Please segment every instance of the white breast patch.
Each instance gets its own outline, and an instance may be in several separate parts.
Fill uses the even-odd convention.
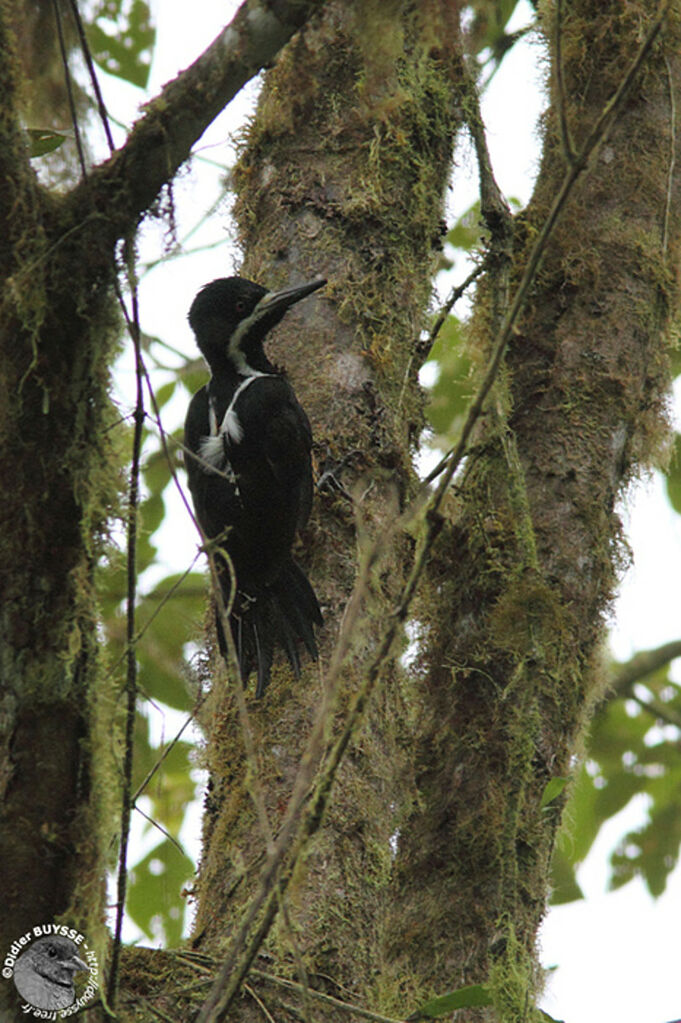
[[[227,441],[235,444],[239,444],[243,437],[243,429],[236,412],[234,406],[236,395],[226,411],[218,432],[226,437]]]
[[[199,456],[217,471],[231,471],[227,449],[232,445],[237,445],[243,440],[243,428],[235,408],[237,399],[250,384],[260,377],[274,375],[253,371],[238,385],[218,428],[217,420],[212,399],[209,399],[209,415],[210,435],[202,437],[199,444]]]
[[[199,447],[199,455],[202,460],[217,470],[222,470],[226,461],[223,439],[221,435],[216,434],[211,436],[205,436],[200,440]]]

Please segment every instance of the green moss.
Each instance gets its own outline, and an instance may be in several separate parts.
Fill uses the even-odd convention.
[[[528,953],[526,943],[517,937],[513,923],[510,919],[501,919],[499,926],[501,952],[494,957],[487,986],[492,993],[495,1011],[499,1023],[540,1023],[544,1015],[534,1007],[537,995],[537,970],[532,956]]]

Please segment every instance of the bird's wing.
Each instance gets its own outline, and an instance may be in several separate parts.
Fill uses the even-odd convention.
[[[213,538],[221,534],[227,526],[232,524],[239,513],[238,494],[233,480],[224,473],[220,473],[208,467],[200,455],[201,441],[211,433],[210,425],[208,389],[206,385],[193,396],[186,415],[184,440],[185,446],[184,459],[197,519],[206,536]]]
[[[243,471],[247,474],[259,464],[267,469],[274,486],[289,494],[296,507],[293,511],[297,528],[302,528],[309,516],[312,500],[312,476],[310,456],[312,438],[309,420],[296,398],[291,386],[284,377],[273,376],[260,378],[240,397],[237,409],[244,431],[244,438],[235,455],[234,465],[242,465],[241,456],[243,451]]]
[[[191,486],[191,482],[200,470],[200,463],[189,453],[198,454],[201,438],[210,433],[209,418],[208,387],[204,386],[193,395],[188,408],[185,420],[184,436],[185,450],[185,463]]]

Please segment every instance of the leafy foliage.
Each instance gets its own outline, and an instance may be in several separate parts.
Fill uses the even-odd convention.
[[[56,150],[63,144],[67,136],[63,133],[57,132],[51,129],[27,129],[27,133],[29,141],[29,152],[30,158],[40,157]]]
[[[143,495],[139,510],[137,559],[141,593],[137,606],[138,641],[136,647],[141,702],[136,721],[133,791],[147,800],[144,811],[149,817],[145,832],[157,826],[161,841],[131,868],[127,909],[132,919],[149,938],[163,937],[169,946],[179,943],[184,919],[183,888],[189,883],[196,867],[176,843],[188,806],[197,798],[196,783],[192,775],[193,744],[184,740],[172,742],[173,735],[164,735],[161,742],[151,739],[160,729],[150,727],[150,709],[163,719],[172,711],[181,711],[187,720],[195,706],[198,694],[192,688],[188,657],[190,646],[200,635],[206,607],[207,585],[201,571],[168,574],[145,591],[144,578],[158,569],[158,532],[165,522],[167,488],[175,485],[167,456],[155,430],[147,429],[144,434],[142,475]],[[125,613],[126,573],[124,552],[112,549],[107,563],[101,566],[99,590],[112,670],[121,674],[125,650],[126,622]],[[186,403],[186,389],[196,386],[196,364],[188,363],[174,372],[174,378],[156,389],[157,407],[166,410],[176,396],[182,406]],[[173,472],[180,469],[178,429],[168,437]],[[154,360],[154,344],[146,345],[146,355]]]
[[[553,777],[547,784],[542,795],[541,802],[541,807],[546,808],[560,795],[570,780],[564,777]]]
[[[449,447],[462,426],[473,392],[473,384],[471,378],[471,361],[463,346],[461,321],[455,315],[449,315],[432,349],[429,361],[436,363],[436,379],[430,390],[427,414],[430,426],[434,432],[430,440],[432,446],[444,449]]]
[[[104,70],[141,88],[146,87],[151,63],[151,56],[155,40],[155,29],[152,24],[149,6],[144,0],[103,0],[95,8],[91,21],[87,28],[87,38],[93,57]]]
[[[132,919],[149,937],[158,936],[158,930],[162,931],[165,941],[171,946],[177,946],[182,936],[183,912],[176,896],[194,871],[194,865],[173,843],[166,839],[144,857],[132,870],[126,907]]]
[[[466,986],[444,995],[431,999],[408,1018],[409,1021],[440,1018],[458,1009],[488,1006],[492,1004],[493,1000],[487,989],[482,984]]]
[[[668,670],[659,670],[635,686],[636,699],[620,696],[605,703],[595,716],[588,741],[588,760],[581,768],[575,781],[567,811],[567,821],[559,836],[553,862],[554,903],[559,904],[583,896],[576,879],[576,870],[587,855],[604,822],[619,812],[635,797],[646,798],[646,819],[642,825],[622,836],[611,855],[611,888],[617,888],[640,875],[653,896],[660,896],[678,859],[681,843],[681,752],[678,747],[681,727],[681,689],[669,679]]]
[[[516,34],[507,32],[507,26],[518,5],[518,0],[473,0],[467,6],[468,20],[467,45],[470,51],[482,57],[485,63],[489,61],[493,64],[493,71],[497,70],[505,55],[509,52],[517,38]]]

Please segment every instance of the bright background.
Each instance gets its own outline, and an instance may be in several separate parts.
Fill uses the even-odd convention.
[[[550,968],[543,1006],[553,1017],[571,1023],[643,1023],[664,1023],[681,1015],[681,995],[677,942],[681,871],[674,871],[664,897],[654,902],[639,879],[612,893],[607,892],[607,856],[619,837],[644,818],[646,796],[638,797],[604,827],[578,875],[586,899],[549,910],[541,934],[542,962]],[[251,83],[213,124],[196,147],[197,156],[180,175],[174,188],[178,237],[193,254],[191,258],[165,259],[143,274],[140,289],[141,327],[194,359],[196,352],[185,316],[195,292],[206,280],[236,272],[238,260],[229,217],[228,197],[188,240],[187,236],[224,193],[224,167],[233,161],[232,134],[239,129],[257,94],[257,83]],[[680,637],[678,580],[681,576],[681,520],[668,505],[661,477],[654,475],[630,491],[621,509],[634,555],[634,565],[623,580],[612,625],[611,643],[616,658],[626,660],[634,653]],[[543,103],[542,48],[526,36],[504,60],[483,97],[483,113],[494,170],[503,192],[525,204],[531,193],[540,148],[536,127]],[[102,86],[109,112],[127,126],[137,117],[141,103],[196,58],[228,20],[237,4],[195,0],[189,6],[157,2],[152,7],[157,36],[150,79],[146,93],[101,73]],[[184,569],[196,554],[197,536],[173,490],[161,531],[159,575]],[[451,223],[477,199],[477,171],[472,149],[464,138],[457,153],[454,183],[447,202]],[[148,220],[142,229],[139,251],[141,265],[159,260],[168,246],[165,223]],[[133,408],[134,382],[131,359],[123,356],[116,374],[117,396],[123,410]],[[198,859],[200,805],[191,807],[179,837],[188,853]],[[132,861],[158,840],[138,816],[134,816]],[[169,739],[184,721],[181,713],[166,711],[153,720],[159,738]],[[533,20],[532,7],[522,2],[507,29],[511,31]],[[467,273],[461,261],[437,286],[442,295]],[[163,417],[171,426],[180,421],[185,409],[171,402]],[[125,940],[137,940],[142,936],[128,923]],[[143,581],[148,587],[154,580],[153,571]],[[102,142],[97,155],[107,155]]]

